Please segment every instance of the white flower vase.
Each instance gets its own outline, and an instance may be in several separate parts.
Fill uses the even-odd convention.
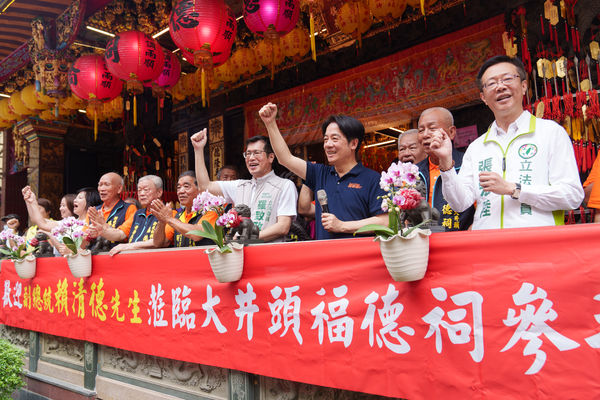
[[[88,250],[79,250],[77,254],[74,255],[70,254],[65,256],[71,272],[74,277],[79,278],[83,278],[91,276],[92,266],[92,261],[91,252]]]
[[[230,244],[232,251],[231,253],[222,253],[216,248],[205,250],[205,252],[208,256],[210,264],[216,279],[222,283],[234,282],[240,280],[243,270],[243,245],[235,242]]]
[[[34,277],[36,272],[36,258],[31,254],[20,260],[14,260],[15,269],[18,276],[22,279],[29,279]]]
[[[399,235],[394,235],[388,239],[384,239],[377,237],[374,239],[379,241],[381,253],[385,264],[390,274],[395,281],[399,281],[406,282],[419,280],[423,278],[426,272],[428,262],[429,248],[429,236],[432,231],[417,228],[406,237]]]

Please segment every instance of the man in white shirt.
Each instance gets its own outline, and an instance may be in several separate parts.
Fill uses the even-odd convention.
[[[246,150],[243,154],[248,170],[252,176],[252,180],[241,180],[210,182],[204,159],[204,150],[207,140],[207,130],[204,129],[190,137],[194,148],[196,175],[200,191],[208,190],[212,194],[225,197],[226,201],[235,205],[244,204],[250,207],[252,221],[260,228],[259,239],[268,242],[282,241],[289,230],[293,219],[296,215],[297,191],[292,181],[276,176],[272,169],[272,165],[275,155],[267,138],[263,136],[256,136],[248,139]]]
[[[488,131],[470,144],[465,154],[460,172],[455,171],[452,156],[452,144],[447,132],[442,129],[435,133],[429,148],[440,160],[440,169],[443,179],[443,195],[453,209],[460,212],[476,202],[477,206],[472,229],[486,229],[562,225],[564,221],[564,210],[579,207],[584,195],[578,173],[571,142],[565,130],[553,121],[536,118],[523,108],[523,96],[527,94],[527,76],[520,60],[502,56],[497,56],[485,61],[478,74],[477,81],[481,98],[494,114],[495,120]]]

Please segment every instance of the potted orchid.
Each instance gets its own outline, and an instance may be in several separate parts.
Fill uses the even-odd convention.
[[[428,259],[430,230],[420,228],[430,222],[435,213],[424,199],[424,183],[420,180],[418,167],[411,163],[404,163],[398,162],[391,165],[389,169],[381,173],[380,186],[386,193],[382,198],[382,210],[388,213],[389,222],[387,227],[379,225],[372,224],[361,227],[356,233],[372,231],[376,234],[375,240],[379,241],[382,254],[385,264],[393,278],[398,281],[412,281],[421,279],[425,273]]]
[[[219,282],[233,282],[240,279],[243,271],[243,245],[235,242],[226,243],[224,232],[224,228],[231,228],[239,225],[240,219],[235,210],[231,210],[225,214],[226,201],[224,197],[213,195],[207,191],[199,194],[193,201],[192,211],[204,214],[211,211],[216,212],[219,216],[214,226],[207,221],[202,221],[202,230],[194,230],[187,233],[210,239],[215,243],[217,247],[205,250],[215,276]]]
[[[81,245],[84,239],[84,233],[83,229],[86,223],[74,217],[69,217],[60,221],[57,227],[52,230],[52,234],[70,250],[72,254],[65,255],[70,269],[73,276],[78,278],[91,276],[91,252],[86,249],[81,249]]]
[[[36,250],[34,248],[26,252],[27,244],[24,238],[14,233],[12,229],[5,229],[0,234],[0,242],[4,243],[0,247],[0,253],[4,256],[1,258],[9,259],[14,261],[15,269],[19,277],[23,279],[29,279],[35,277],[36,267],[36,259],[32,253]]]

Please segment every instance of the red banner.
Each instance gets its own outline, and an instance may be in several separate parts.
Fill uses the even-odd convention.
[[[71,278],[65,259],[38,259],[37,276],[27,282],[16,277],[12,262],[4,261],[0,273],[2,300],[0,321],[8,325],[163,357],[235,369],[268,376],[338,388],[404,398],[542,398],[558,392],[570,398],[592,398],[600,396],[600,382],[597,377],[600,341],[600,277],[598,241],[600,225],[578,225],[553,228],[432,234],[429,267],[424,280],[412,283],[393,282],[387,273],[377,244],[369,238],[250,246],[245,248],[245,267],[241,282],[220,285],[212,275],[206,255],[199,249],[95,256],[92,276],[84,281]]]
[[[320,124],[331,114],[345,114],[361,119],[368,132],[408,122],[418,117],[421,111],[428,107],[441,106],[448,108],[456,107],[479,99],[479,92],[475,83],[475,77],[482,63],[491,56],[504,53],[501,36],[504,30],[503,16],[499,16],[473,26],[449,34],[381,59],[304,85],[247,103],[244,107],[246,124],[246,132],[248,137],[266,133],[264,126],[258,115],[258,110],[269,101],[278,104],[278,126],[289,145],[321,141]]]

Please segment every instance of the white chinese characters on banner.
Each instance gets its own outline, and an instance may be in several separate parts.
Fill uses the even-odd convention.
[[[223,326],[214,310],[214,306],[220,303],[220,297],[217,295],[213,297],[212,292],[212,287],[209,285],[207,285],[207,301],[201,305],[206,314],[206,317],[201,327],[206,327],[213,321],[217,330],[220,334],[227,332],[226,326]]]
[[[196,328],[195,319],[196,315],[192,312],[187,314],[191,304],[191,300],[189,297],[191,293],[191,289],[184,284],[183,288],[179,287],[171,290],[172,296],[172,327],[174,328],[178,326],[183,329],[184,325],[188,331],[192,329]]]
[[[3,303],[3,307],[7,306],[12,307],[13,305],[10,298],[11,288],[11,283],[9,280],[5,280],[4,283],[4,291],[2,299]]]
[[[392,284],[389,284],[387,293],[381,297],[384,306],[378,310],[375,304],[379,298],[379,294],[373,291],[366,297],[364,301],[368,306],[367,311],[361,325],[361,329],[369,329],[369,343],[372,348],[374,344],[374,337],[380,349],[384,345],[393,352],[399,354],[404,354],[410,352],[410,346],[407,341],[400,336],[400,332],[412,336],[415,334],[415,330],[408,326],[399,327],[399,325],[396,321],[403,312],[404,306],[400,303],[394,303],[399,293]],[[375,315],[376,311],[379,318],[379,322],[382,327],[374,334]],[[392,340],[389,340],[388,334]]]
[[[149,316],[148,325],[152,325],[155,327],[163,327],[168,326],[168,322],[164,318],[164,309],[165,303],[162,297],[164,295],[164,291],[159,282],[156,287],[153,283],[151,286],[151,292],[149,305],[151,309],[147,309]]]
[[[585,339],[589,346],[593,348],[600,348],[600,333],[596,334],[586,338]],[[596,321],[596,322],[600,323],[600,314],[595,314],[594,317]],[[598,294],[594,296],[594,300],[599,301],[600,301],[600,294]]]
[[[534,361],[525,374],[529,375],[538,373],[544,365],[547,357],[545,352],[540,349],[543,343],[540,337],[542,334],[561,351],[571,350],[580,346],[578,343],[564,336],[557,332],[548,325],[545,321],[554,321],[558,315],[552,308],[553,304],[552,301],[548,300],[546,291],[538,287],[534,293],[535,286],[529,282],[524,282],[518,292],[512,295],[515,306],[525,306],[517,316],[515,309],[509,308],[507,318],[503,321],[506,326],[513,326],[518,325],[512,337],[500,352],[506,351],[513,347],[520,339],[528,342],[524,348],[523,353],[524,356],[535,355]],[[533,304],[528,304],[537,300],[543,300],[537,311]]]
[[[347,294],[348,289],[346,285],[342,285],[333,289],[334,296],[340,299],[327,304],[329,315],[323,312],[325,308],[325,302],[321,301],[311,312],[315,319],[311,329],[318,329],[319,344],[323,343],[324,324],[326,321],[329,340],[331,343],[338,342],[342,342],[345,347],[349,347],[352,341],[353,335],[354,320],[347,316],[346,312],[349,302],[346,298],[341,298]],[[320,296],[324,296],[327,292],[322,288],[315,293]]]
[[[479,362],[483,359],[484,353],[482,309],[483,298],[479,293],[472,291],[467,291],[450,297],[454,304],[458,306],[472,305],[471,309],[472,315],[472,326],[465,322],[458,322],[464,320],[467,315],[467,310],[463,308],[454,309],[446,313],[441,307],[437,306],[421,319],[430,325],[430,326],[425,338],[430,338],[435,332],[435,343],[436,351],[441,354],[442,350],[442,338],[441,327],[446,330],[451,343],[456,344],[465,344],[470,342],[472,332],[474,340],[474,348],[469,352],[472,358],[475,362]],[[434,298],[440,301],[446,301],[448,296],[447,291],[443,288],[439,287],[431,289]],[[445,314],[451,320],[454,324],[444,320]]]
[[[300,316],[301,298],[293,294],[299,290],[298,284],[297,286],[288,287],[283,290],[277,285],[270,291],[272,296],[275,301],[268,303],[271,314],[271,326],[267,329],[271,335],[278,331],[283,327],[284,329],[280,336],[281,337],[285,336],[291,326],[292,330],[299,344],[302,345],[303,339],[300,330]],[[280,299],[281,293],[285,291],[285,299]]]
[[[248,281],[247,286],[247,291],[245,292],[238,288],[238,294],[234,297],[239,307],[234,311],[239,320],[237,331],[239,331],[243,328],[244,318],[246,318],[247,328],[247,334],[248,340],[251,340],[253,336],[253,314],[259,311],[259,307],[253,303],[257,296],[253,289],[252,285]]]

